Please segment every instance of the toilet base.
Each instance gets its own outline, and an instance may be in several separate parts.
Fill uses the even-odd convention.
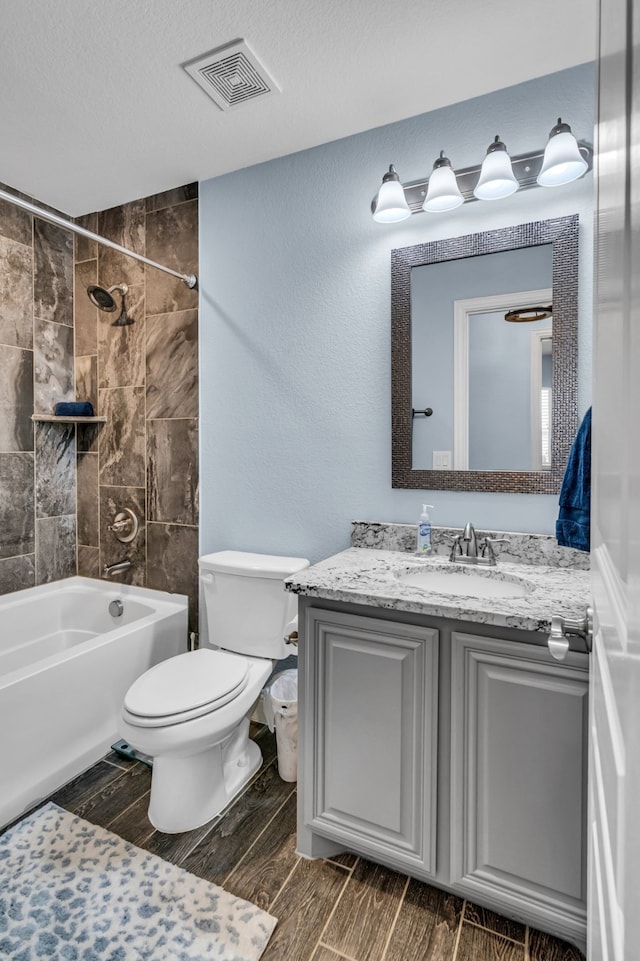
[[[150,801],[148,815],[151,824],[162,833],[179,833],[198,828],[218,815],[241,790],[262,765],[262,756],[259,746],[248,737],[249,719],[245,718],[230,736],[223,741],[201,752],[187,756],[166,755],[154,757]]]

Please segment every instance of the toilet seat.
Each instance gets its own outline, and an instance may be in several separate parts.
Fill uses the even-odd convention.
[[[159,727],[177,724],[211,713],[236,698],[246,688],[249,670],[249,661],[244,656],[219,650],[201,649],[173,657],[161,662],[137,679],[129,689],[125,697],[123,715],[130,724],[140,727]]]

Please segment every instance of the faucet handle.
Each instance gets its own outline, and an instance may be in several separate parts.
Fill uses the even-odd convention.
[[[510,543],[510,538],[493,538],[486,536],[481,543],[481,556],[484,558],[488,558],[488,561],[491,565],[496,563],[497,556],[494,550],[494,545],[497,544]]]
[[[453,562],[458,554],[462,555],[462,549],[461,542],[463,537],[462,533],[454,536],[449,557],[449,561]]]

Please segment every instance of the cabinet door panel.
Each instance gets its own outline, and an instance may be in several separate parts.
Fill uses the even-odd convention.
[[[315,772],[313,826],[355,844],[357,849],[373,855],[383,853],[427,862],[428,871],[434,858],[436,765],[435,746],[437,708],[437,632],[429,629],[405,626],[371,618],[320,611],[314,613],[310,635],[316,648],[315,721],[317,756]]]
[[[508,897],[515,909],[521,902],[537,902],[542,913],[565,911],[571,932],[583,928],[585,891],[587,677],[584,657],[573,655],[562,666],[551,660],[544,648],[513,646],[507,642],[461,634],[453,634],[452,671],[452,881],[473,889],[474,885],[491,886]]]

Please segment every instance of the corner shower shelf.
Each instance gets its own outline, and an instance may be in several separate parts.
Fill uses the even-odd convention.
[[[38,413],[31,416],[32,422],[61,423],[94,424],[106,423],[107,419],[106,416],[59,416],[51,414],[42,414]]]

